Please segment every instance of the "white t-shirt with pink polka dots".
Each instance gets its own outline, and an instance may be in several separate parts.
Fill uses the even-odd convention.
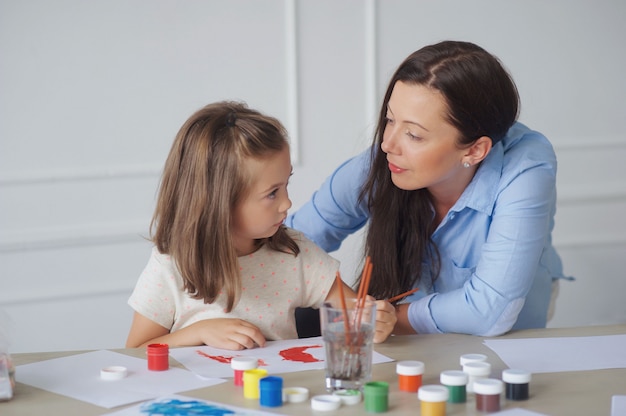
[[[242,283],[241,298],[230,313],[225,313],[226,299],[221,294],[213,304],[204,304],[202,299],[193,299],[184,289],[183,280],[174,263],[168,255],[162,254],[154,247],[151,256],[137,283],[128,303],[135,311],[173,332],[201,320],[222,317],[240,318],[257,326],[268,340],[294,339],[298,337],[295,324],[294,311],[296,307],[319,307],[325,299],[334,281],[340,263],[297,231],[289,229],[290,234],[300,247],[300,254],[296,257],[290,254],[274,251],[264,246],[254,253],[239,258]]]

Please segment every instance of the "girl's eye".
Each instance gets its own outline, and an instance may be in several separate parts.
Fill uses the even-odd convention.
[[[279,189],[276,189],[274,190],[269,194],[268,195],[267,197],[271,199],[277,198],[276,197],[278,190]]]

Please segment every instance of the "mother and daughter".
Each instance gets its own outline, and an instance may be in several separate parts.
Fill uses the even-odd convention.
[[[424,47],[410,55],[396,70],[385,93],[372,148],[342,164],[300,210],[288,217],[291,202],[286,189],[292,170],[286,130],[277,120],[236,102],[221,102],[208,105],[191,116],[179,130],[166,162],[151,227],[154,249],[128,302],[135,312],[126,347],[137,347],[157,342],[178,346],[205,345],[234,350],[263,346],[267,340],[297,338],[294,310],[308,307],[317,308],[326,300],[357,296],[353,290],[336,277],[340,264],[325,252],[337,249],[343,239],[367,224],[364,253],[373,263],[369,295],[377,300],[376,342],[383,342],[391,334],[450,332],[495,336],[516,328],[545,327],[557,281],[563,277],[561,262],[550,241],[555,211],[556,157],[546,137],[517,122],[519,99],[514,83],[497,58],[470,42],[446,41]],[[385,299],[417,287],[419,292],[392,305]]]

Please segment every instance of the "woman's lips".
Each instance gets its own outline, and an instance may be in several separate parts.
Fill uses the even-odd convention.
[[[397,166],[390,162],[389,161],[388,166],[389,170],[393,173],[401,173],[407,170]]]

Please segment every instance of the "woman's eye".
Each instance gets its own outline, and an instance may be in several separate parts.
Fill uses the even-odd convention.
[[[391,118],[387,117],[385,117],[385,123],[388,124],[393,124],[393,120]]]
[[[418,140],[419,138],[420,137],[413,134],[409,131],[407,129],[406,134],[411,140]]]

